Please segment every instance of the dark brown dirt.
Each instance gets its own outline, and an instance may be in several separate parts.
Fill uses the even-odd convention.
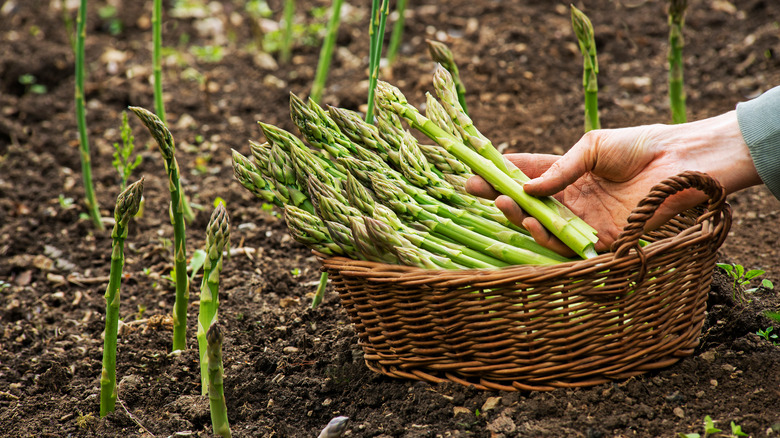
[[[592,388],[538,393],[489,393],[453,384],[434,385],[388,378],[368,371],[349,320],[332,291],[317,310],[308,309],[320,268],[307,249],[288,238],[283,222],[232,179],[230,148],[248,153],[247,141],[260,139],[258,119],[293,131],[288,111],[288,92],[307,95],[320,49],[299,38],[290,64],[277,64],[253,45],[261,28],[244,10],[244,1],[215,2],[207,18],[165,16],[165,99],[186,191],[203,210],[189,227],[188,252],[201,246],[213,200],[218,196],[226,201],[232,220],[234,253],[223,270],[220,321],[225,330],[225,392],[234,436],[314,437],[334,415],[350,416],[349,435],[363,437],[486,436],[667,437],[701,431],[706,414],[727,432],[732,420],[752,437],[780,435],[780,349],[753,333],[772,325],[762,311],[779,308],[776,292],[762,289],[747,296],[749,303],[735,302],[728,280],[716,271],[701,345],[693,355],[664,370]],[[83,197],[73,103],[74,63],[59,1],[5,0],[0,7],[0,386],[0,428],[5,436],[210,436],[208,402],[200,396],[195,334],[197,287],[193,287],[189,318],[190,348],[180,354],[170,354],[173,284],[167,280],[171,267],[168,193],[162,163],[144,128],[130,119],[144,161],[134,176],[146,176],[146,214],[130,225],[121,308],[124,323],[118,347],[119,404],[116,412],[101,420],[98,413],[104,303],[111,248],[110,232],[97,232],[81,217]],[[543,1],[410,1],[404,42],[398,62],[384,74],[417,105],[423,104],[433,67],[424,44],[426,38],[444,39],[453,49],[467,87],[469,108],[479,128],[508,151],[563,152],[581,136],[581,63],[568,18],[568,4]],[[780,82],[780,7],[772,0],[691,0],[686,25],[685,61],[690,120],[716,115]],[[604,128],[667,122],[665,1],[589,0],[576,3],[593,19],[599,48],[601,117]],[[103,216],[109,217],[119,184],[111,163],[122,112],[129,104],[152,108],[150,2],[115,2],[122,31],[112,36],[110,21],[97,13],[107,2],[91,1],[88,23],[88,122],[96,185]],[[768,271],[764,277],[780,284],[776,226],[780,204],[762,187],[731,196],[735,222],[719,259]],[[367,2],[356,2],[346,10],[323,103],[356,109],[366,101]],[[221,44],[223,59],[211,63],[193,55],[190,48]],[[299,1],[297,21],[308,24],[317,20],[302,12],[328,2]],[[18,80],[28,73],[47,89],[40,95]],[[269,1],[275,22],[281,18],[281,0]],[[495,408],[485,409],[489,397],[501,397]]]

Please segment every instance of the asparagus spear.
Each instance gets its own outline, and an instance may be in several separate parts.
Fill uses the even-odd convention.
[[[209,328],[206,334],[207,344],[208,368],[208,390],[209,400],[213,430],[214,434],[224,438],[231,438],[231,433],[228,418],[223,386],[223,371],[222,350],[223,336],[216,320]]]
[[[81,0],[77,17],[76,54],[75,73],[75,103],[80,145],[80,159],[82,171],[82,178],[85,190],[85,202],[90,218],[97,229],[101,231],[105,229],[100,215],[98,202],[96,197],[92,175],[91,156],[86,125],[86,112],[84,91],[85,73],[85,46],[86,32],[87,0]]]
[[[284,208],[284,202],[275,193],[275,184],[263,176],[258,168],[248,159],[233,149],[232,154],[234,177],[247,189],[266,202],[272,203],[277,206]]]
[[[492,256],[510,264],[551,264],[558,263],[562,260],[545,256],[524,248],[516,247],[475,232],[468,228],[456,224],[453,220],[430,213],[417,204],[402,190],[385,178],[378,178],[372,181],[374,191],[381,200],[398,214],[406,217],[417,222],[432,232],[438,233],[473,249]]]
[[[290,232],[295,240],[308,246],[326,255],[346,255],[350,256],[353,254],[346,254],[344,250],[334,242],[324,222],[317,216],[294,206],[289,205],[284,208],[284,217]]]
[[[593,27],[587,16],[573,5],[571,5],[571,18],[574,31],[577,37],[579,46],[583,56],[583,85],[585,96],[585,132],[595,129],[600,129],[600,124],[598,112],[598,84],[597,80],[598,66]]]
[[[120,297],[120,290],[124,260],[124,242],[127,236],[130,219],[135,216],[138,211],[143,191],[143,178],[128,186],[117,198],[114,215],[115,221],[111,236],[113,241],[109,282],[105,295],[106,305],[106,316],[102,367],[100,383],[100,416],[103,417],[115,410],[116,396],[116,360]]]
[[[185,225],[183,215],[183,207],[184,199],[182,193],[179,176],[179,167],[174,155],[175,149],[174,141],[170,132],[163,122],[154,114],[140,107],[129,107],[141,120],[158,144],[160,152],[165,161],[165,167],[168,174],[171,199],[169,211],[174,230],[174,253],[176,296],[172,317],[174,326],[172,350],[182,350],[186,348],[187,308],[189,300],[189,287],[186,269],[186,244]]]
[[[453,54],[447,46],[443,43],[431,40],[426,40],[432,60],[448,70],[452,76],[457,89],[457,97],[464,111],[467,113],[467,107],[465,99],[465,87],[462,82],[459,75],[459,70],[454,60]]]
[[[470,146],[481,155],[489,160],[508,175],[522,184],[530,179],[512,163],[504,158],[502,154],[495,148],[490,140],[477,130],[472,120],[460,107],[455,97],[455,88],[450,75],[444,68],[438,67],[435,72],[433,82],[437,92],[442,100],[444,108],[457,130],[461,132],[464,143]],[[589,236],[594,244],[598,240],[595,236],[596,230],[573,214],[569,209],[553,197],[545,197],[540,199],[557,215],[565,219],[585,236]]]
[[[671,0],[669,6],[668,19],[670,28],[669,33],[669,50],[668,54],[669,70],[669,91],[670,105],[673,123],[684,123],[687,121],[686,112],[686,98],[684,88],[684,81],[682,55],[682,49],[684,45],[684,41],[682,31],[684,24],[685,13],[687,6],[687,0]]]
[[[312,100],[316,101],[320,101],[324,88],[337,35],[340,23],[341,7],[344,0],[334,0],[331,5],[330,13],[331,15],[327,27],[327,32],[320,52],[319,59],[314,81],[310,95]]]
[[[197,333],[200,360],[202,391],[203,396],[208,393],[209,385],[208,361],[206,332],[208,327],[216,323],[219,306],[219,278],[222,268],[224,247],[229,246],[230,227],[228,215],[224,205],[220,203],[213,212],[207,228],[206,250],[207,256],[203,268],[203,277],[201,288]]]
[[[409,104],[399,90],[388,83],[380,81],[377,87],[377,101],[379,105],[402,116],[414,127],[435,141],[470,167],[474,172],[487,180],[496,190],[509,196],[527,212],[536,218],[549,230],[583,258],[588,258],[596,255],[593,245],[595,236],[586,236],[574,226],[565,219],[557,215],[542,201],[525,193],[520,184],[494,165],[491,161],[485,158],[444,131],[419,113],[414,107]]]
[[[338,438],[342,436],[346,429],[346,425],[350,417],[340,416],[331,419],[327,426],[322,430],[318,436],[318,438]]]

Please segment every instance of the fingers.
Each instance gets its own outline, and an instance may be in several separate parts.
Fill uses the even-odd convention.
[[[557,155],[523,153],[514,153],[503,156],[520,169],[524,174],[530,178],[536,178],[546,170],[556,161],[561,157]],[[488,199],[494,199],[500,195],[491,185],[478,175],[467,179],[466,188],[467,192],[480,197]]]
[[[597,150],[598,131],[591,131],[585,135],[565,154],[552,164],[540,175],[525,184],[524,189],[530,194],[536,196],[549,196],[557,193],[580,178],[583,174],[592,169]]]
[[[500,195],[489,183],[479,176],[472,176],[466,181],[466,185],[465,187],[467,192],[475,196],[481,197],[487,199],[494,199]]]

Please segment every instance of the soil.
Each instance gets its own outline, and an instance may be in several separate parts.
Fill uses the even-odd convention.
[[[222,273],[220,322],[224,330],[225,394],[234,437],[313,437],[336,415],[350,416],[346,437],[490,436],[653,437],[702,432],[707,414],[726,432],[733,421],[751,436],[780,436],[780,349],[754,333],[773,324],[762,312],[780,307],[776,291],[761,288],[738,301],[727,277],[716,269],[699,348],[669,368],[589,388],[533,392],[486,392],[454,383],[434,384],[389,378],[367,369],[353,327],[332,288],[318,309],[308,308],[319,276],[319,264],[306,248],[288,237],[283,220],[232,179],[230,148],[248,153],[248,140],[262,140],[256,121],[264,121],[295,132],[288,112],[288,93],[308,94],[320,47],[303,36],[296,38],[289,64],[259,49],[263,34],[281,19],[282,0],[267,0],[273,14],[263,22],[246,13],[243,1],[209,2],[207,12],[173,17],[173,1],[165,2],[164,98],[186,192],[200,210],[188,229],[188,253],[202,246],[212,203],[217,196],[225,199],[232,221],[232,253]],[[145,212],[130,224],[121,297],[122,326],[118,350],[119,401],[116,411],[101,420],[98,400],[107,277],[111,251],[110,230],[99,232],[83,216],[83,193],[73,101],[74,63],[65,17],[75,20],[74,1],[5,0],[0,7],[0,429],[7,436],[211,436],[208,400],[201,396],[194,336],[200,274],[192,281],[188,350],[171,353],[172,258],[167,186],[161,159],[147,132],[131,114],[130,120],[143,161],[132,178],[145,177]],[[477,126],[505,151],[564,152],[582,136],[581,60],[569,22],[568,4],[548,1],[410,1],[399,58],[383,75],[420,107],[431,88],[432,67],[424,39],[443,39],[453,50],[467,88],[467,103]],[[690,121],[720,114],[780,83],[780,7],[772,0],[690,0],[685,31],[685,63]],[[103,217],[111,217],[120,181],[110,163],[123,112],[129,104],[153,109],[150,2],[90,1],[86,43],[88,126],[96,188]],[[599,53],[600,111],[604,128],[670,121],[666,95],[666,1],[588,0],[576,2],[593,20]],[[729,196],[735,223],[717,259],[766,270],[762,277],[780,284],[777,224],[780,203],[760,186]],[[358,110],[366,100],[368,2],[355,2],[345,8],[323,103]],[[326,1],[298,1],[296,21],[308,29],[324,20],[304,11],[327,6]],[[37,88],[19,81],[33,74]],[[200,53],[217,46],[210,59]]]

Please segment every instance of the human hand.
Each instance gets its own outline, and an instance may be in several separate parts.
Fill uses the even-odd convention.
[[[532,180],[523,185],[526,192],[537,197],[554,195],[577,215],[597,230],[599,241],[596,245],[597,252],[607,250],[616,239],[626,224],[628,215],[656,184],[685,170],[695,170],[707,173],[725,186],[727,193],[761,183],[737,124],[736,115],[733,111],[720,116],[693,123],[674,125],[652,125],[610,130],[597,130],[589,132],[563,156],[535,154],[510,154],[506,156]],[[497,207],[514,223],[526,228],[537,242],[569,257],[573,252],[544,228],[538,221],[524,212],[512,199],[497,192],[481,177],[472,177],[467,183],[467,190],[474,195],[496,200]],[[668,198],[658,209],[646,226],[650,229],[656,228],[675,215],[706,200],[706,195],[690,188]]]

